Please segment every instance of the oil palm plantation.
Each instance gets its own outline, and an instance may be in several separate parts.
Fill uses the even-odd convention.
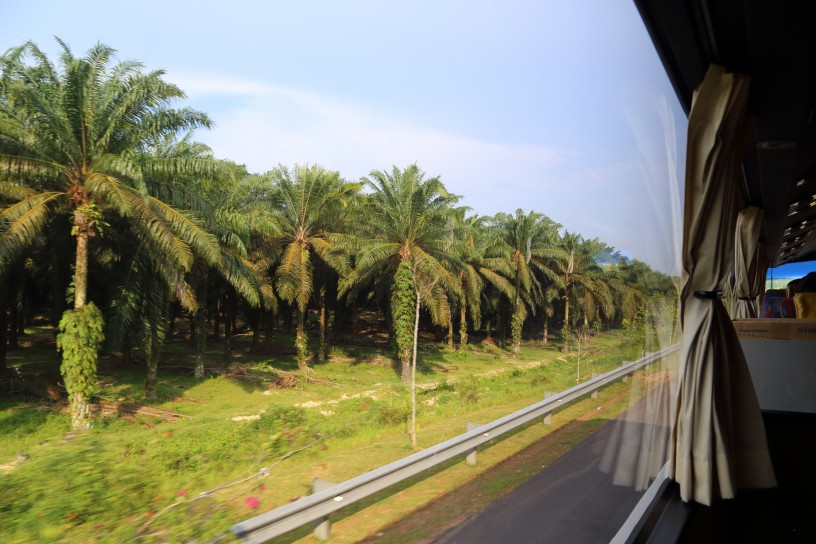
[[[461,350],[466,346],[468,338],[468,315],[474,330],[480,329],[482,318],[482,300],[486,286],[490,286],[512,301],[515,292],[513,283],[506,278],[512,276],[509,265],[504,259],[489,256],[491,248],[501,244],[501,231],[487,224],[488,217],[473,215],[462,220],[462,236],[464,240],[461,249],[461,267],[458,271],[461,288],[461,298],[459,302],[460,320],[459,344]]]
[[[336,243],[340,235],[337,228],[343,221],[344,211],[359,189],[359,184],[344,181],[336,171],[329,171],[319,166],[297,166],[292,170],[280,166],[270,173],[274,188],[271,218],[280,234],[270,240],[273,245],[280,248],[281,257],[275,273],[277,290],[281,297],[296,308],[296,337],[295,341],[298,369],[307,373],[308,341],[305,329],[305,316],[308,305],[315,291],[315,268],[322,263],[342,275],[349,270],[348,254]]]
[[[195,375],[203,378],[203,352],[206,335],[203,324],[207,301],[206,292],[208,276],[217,278],[231,292],[239,294],[253,308],[269,298],[268,282],[247,258],[248,237],[253,227],[247,224],[245,214],[230,214],[229,196],[241,187],[240,180],[180,172],[170,177],[149,177],[145,179],[148,194],[186,213],[215,236],[220,254],[217,260],[206,260],[195,252],[192,267],[185,276],[155,277],[156,273],[173,268],[161,261],[161,255],[146,250],[144,244],[129,244],[128,235],[120,236],[116,244],[127,271],[119,276],[123,278],[114,301],[114,327],[109,327],[119,338],[128,333],[139,338],[138,344],[147,363],[147,377],[145,385],[145,399],[158,400],[157,375],[160,352],[172,320],[171,305],[175,298],[192,313],[197,347]],[[192,141],[189,134],[179,140],[170,134],[151,146],[148,159],[195,159],[214,160],[210,149],[205,145]],[[264,224],[258,221],[255,228],[259,228]],[[223,165],[227,171],[231,165]]]
[[[413,342],[418,328],[417,313],[419,304],[428,310],[434,323],[448,325],[450,318],[450,296],[458,297],[461,291],[459,277],[451,271],[460,267],[456,245],[459,238],[450,234],[456,227],[454,219],[457,210],[455,206],[460,197],[448,192],[438,177],[425,179],[423,172],[414,164],[402,169],[394,166],[390,172],[375,170],[362,180],[372,191],[361,212],[361,222],[363,226],[353,271],[340,283],[343,292],[365,286],[380,280],[388,287],[391,328],[395,342],[402,380],[406,382],[410,381],[410,367]]]
[[[162,71],[147,72],[136,62],[115,62],[115,50],[99,43],[83,57],[76,57],[63,41],[58,66],[52,63],[33,42],[9,50],[0,60],[0,170],[5,180],[0,186],[1,196],[12,203],[0,211],[0,271],[22,254],[55,216],[68,216],[76,243],[73,280],[73,311],[66,312],[62,322],[63,372],[71,396],[73,425],[88,426],[88,398],[92,391],[102,319],[98,308],[87,303],[89,246],[91,239],[102,231],[110,216],[124,219],[139,240],[160,265],[157,270],[169,284],[191,269],[195,253],[213,264],[222,259],[217,241],[191,217],[150,194],[146,184],[149,179],[166,179],[181,174],[211,174],[223,170],[217,161],[195,158],[155,158],[143,151],[166,135],[211,126],[208,116],[190,109],[172,109],[169,104],[186,96],[179,88],[164,81]],[[182,281],[176,295],[191,307],[195,305],[195,297]]]
[[[563,278],[564,300],[564,328],[569,329],[571,322],[570,311],[571,307],[578,307],[586,329],[590,318],[594,319],[598,316],[610,317],[614,316],[614,308],[612,296],[605,273],[596,261],[596,256],[608,250],[608,246],[596,239],[586,240],[578,234],[566,231],[559,243],[560,252],[554,260],[555,267]]]
[[[508,273],[508,280],[512,281],[513,289],[511,327],[514,354],[519,352],[522,328],[529,309],[533,311],[538,301],[542,299],[542,284],[536,277],[535,270],[550,283],[559,284],[560,278],[550,267],[550,260],[559,253],[553,245],[557,239],[557,231],[560,226],[545,215],[531,211],[527,213],[518,208],[514,215],[500,213],[495,216],[493,223],[499,231],[500,242],[491,249],[494,256],[504,259]]]

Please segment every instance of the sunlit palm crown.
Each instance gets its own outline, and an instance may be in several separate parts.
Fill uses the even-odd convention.
[[[434,289],[438,287],[450,292],[459,292],[460,286],[449,270],[462,266],[461,258],[464,242],[455,219],[460,210],[455,206],[462,197],[448,193],[439,177],[425,179],[424,174],[415,164],[401,170],[395,166],[391,172],[374,171],[362,181],[372,190],[362,210],[362,236],[364,240],[356,256],[355,268],[343,285],[349,287],[358,283],[365,284],[385,267],[393,273],[400,261],[410,259],[413,264],[415,282],[421,291]],[[446,269],[441,262],[446,260],[453,265]]]
[[[341,275],[349,270],[348,254],[335,246],[342,226],[346,222],[349,205],[361,185],[344,181],[336,171],[328,171],[319,166],[297,166],[291,171],[281,166],[269,173],[273,185],[271,218],[279,231],[271,243],[282,248],[282,256],[276,272],[278,289],[282,297],[290,302],[296,301],[301,310],[305,308],[313,291],[314,255]]]
[[[598,255],[611,250],[608,246],[596,239],[586,240],[577,233],[565,232],[560,242],[560,248],[563,252],[562,256],[554,261],[555,268],[562,276],[567,291],[565,296],[573,298],[578,305],[584,310],[585,315],[594,316],[599,309],[606,317],[614,315],[613,294],[608,283],[608,279],[597,262]]]
[[[115,50],[100,44],[91,49],[84,58],[76,58],[63,42],[58,68],[32,42],[8,51],[0,60],[0,199],[4,207],[0,213],[0,271],[24,251],[54,214],[72,214],[76,229],[77,211],[91,205],[103,213],[113,213],[125,218],[146,249],[183,273],[190,270],[195,253],[216,266],[224,260],[217,242],[189,213],[182,212],[151,195],[148,184],[180,176],[203,175],[231,175],[221,162],[192,153],[172,157],[155,151],[166,136],[212,124],[206,115],[190,109],[169,109],[169,103],[185,97],[181,90],[162,79],[163,71],[142,72],[142,65],[132,62],[113,63]],[[195,304],[183,290],[178,293],[183,303]],[[100,223],[90,223],[91,236]]]
[[[523,302],[532,309],[543,298],[542,283],[536,278],[535,269],[547,283],[562,287],[561,278],[552,268],[552,262],[564,256],[562,251],[556,246],[560,226],[545,215],[531,211],[526,214],[519,208],[514,215],[500,213],[495,216],[493,224],[496,230],[495,241],[488,250],[488,254],[505,262],[498,268],[515,286],[514,298]],[[517,311],[524,311],[520,304],[514,303]]]

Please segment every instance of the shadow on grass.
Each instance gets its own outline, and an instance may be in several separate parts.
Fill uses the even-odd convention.
[[[52,411],[45,410],[9,410],[0,415],[0,436],[7,437],[14,435],[21,435],[34,432],[40,427],[47,424],[57,425],[61,431],[67,431],[69,428],[67,418],[61,423]],[[8,408],[13,408],[15,405],[7,401],[0,403],[0,410]]]

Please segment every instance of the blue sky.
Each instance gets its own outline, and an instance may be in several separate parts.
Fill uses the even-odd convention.
[[[0,0],[0,50],[33,40],[53,56],[59,50],[52,36],[60,36],[79,55],[99,40],[117,49],[121,59],[142,61],[148,69],[165,69],[167,79],[188,92],[188,105],[206,112],[216,121],[215,129],[195,135],[213,148],[217,156],[246,164],[252,172],[264,172],[279,164],[318,163],[354,180],[375,170],[416,163],[430,176],[439,175],[450,191],[464,196],[463,203],[481,214],[533,209],[588,237],[598,237],[625,253],[666,271],[678,273],[685,120],[632,0],[520,1],[305,1],[106,1]]]
[[[777,289],[785,287],[788,281],[792,279],[802,278],[811,272],[816,271],[816,261],[804,261],[806,262],[792,263],[783,265],[779,267],[769,269],[765,279],[769,282],[772,280],[778,280],[781,282],[774,285]]]

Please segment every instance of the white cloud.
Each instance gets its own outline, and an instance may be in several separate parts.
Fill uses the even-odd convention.
[[[597,237],[625,252],[667,271],[676,271],[675,249],[676,211],[668,210],[677,204],[667,197],[676,189],[676,179],[666,187],[666,155],[641,148],[630,157],[615,157],[607,161],[563,149],[533,145],[515,145],[483,141],[414,122],[403,112],[378,111],[370,106],[317,93],[248,80],[214,76],[173,76],[173,80],[189,93],[193,105],[210,113],[218,124],[212,131],[197,136],[211,146],[217,156],[245,164],[252,172],[264,172],[279,164],[319,164],[339,171],[348,179],[357,179],[375,169],[383,170],[416,162],[428,175],[439,175],[450,191],[464,196],[463,203],[482,215],[521,208],[544,213],[588,238]],[[673,131],[664,129],[657,133],[668,138]],[[652,132],[631,127],[643,137]],[[672,168],[674,156],[667,163]]]
[[[375,169],[388,169],[395,164],[402,167],[415,162],[429,175],[440,175],[450,191],[467,196],[464,202],[485,213],[502,203],[501,209],[531,206],[529,188],[524,186],[561,160],[567,154],[554,148],[530,145],[513,145],[481,141],[412,122],[405,114],[377,111],[370,107],[312,92],[232,78],[174,75],[173,80],[188,93],[192,101],[218,105],[211,99],[218,98],[231,105],[223,109],[204,108],[216,119],[216,126],[210,133],[202,133],[198,137],[213,147],[218,156],[246,164],[251,171],[264,172],[278,164],[315,163],[338,170],[349,179],[356,179]]]

